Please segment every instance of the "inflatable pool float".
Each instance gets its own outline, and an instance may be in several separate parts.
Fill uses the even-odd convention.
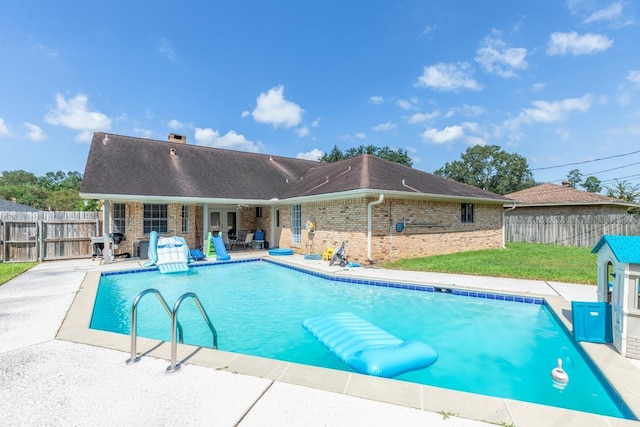
[[[305,256],[304,254],[304,259],[311,260],[320,260],[321,258],[321,254],[306,254]]]
[[[276,248],[272,249],[269,249],[268,253],[270,254],[268,255],[280,256],[289,255],[293,255],[294,251],[292,248]]]
[[[387,332],[352,313],[345,312],[326,316],[320,316],[307,319],[302,322],[302,326],[306,329],[333,354],[359,373],[389,378],[397,376],[407,372],[426,368],[436,362],[438,357],[437,351],[424,342],[411,340],[405,341]]]

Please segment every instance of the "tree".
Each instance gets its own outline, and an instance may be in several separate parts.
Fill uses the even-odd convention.
[[[37,177],[32,173],[22,170],[16,170],[14,171],[3,171],[0,177],[0,186],[15,185],[15,186],[26,185],[37,185]]]
[[[435,171],[435,174],[484,189],[502,195],[528,188],[534,186],[535,182],[527,162],[525,158],[517,154],[509,154],[496,145],[484,146],[476,145],[467,149],[465,153],[461,154],[461,160],[454,161]]]
[[[353,147],[348,149],[344,152],[335,145],[330,153],[324,154],[319,160],[322,162],[335,162],[341,160],[358,156],[364,154],[369,154],[380,158],[411,167],[413,163],[412,159],[408,155],[406,150],[400,149],[394,150],[387,146],[381,148],[371,145],[366,146],[362,145],[358,147]]]
[[[82,180],[82,174],[78,172],[66,172],[62,171],[48,172],[43,176],[39,177],[23,170],[4,171],[0,177],[0,198],[10,200],[15,197],[18,203],[38,209],[69,211],[73,210],[80,211],[93,211],[100,210],[100,203],[96,200],[84,200],[79,196],[79,191]]]
[[[602,190],[601,181],[597,178],[594,176],[589,176],[581,185],[587,192],[594,193],[598,193]]]
[[[568,172],[567,179],[570,185],[570,187],[575,189],[578,185],[582,183],[582,178],[583,174],[581,173],[579,169],[574,169]]]
[[[632,185],[626,181],[620,181],[617,179],[615,179],[615,186],[606,186],[607,192],[607,196],[623,200],[632,202],[637,200],[640,196],[640,184]]]

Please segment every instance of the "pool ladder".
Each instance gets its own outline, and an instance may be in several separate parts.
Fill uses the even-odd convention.
[[[179,308],[184,300],[191,297],[195,303],[212,334],[213,340],[213,344],[212,348],[217,349],[217,333],[209,317],[203,307],[200,300],[196,294],[192,292],[188,292],[182,295],[176,300],[172,311],[161,293],[156,289],[151,288],[143,291],[137,295],[132,304],[131,327],[131,348],[130,357],[125,363],[132,364],[140,360],[140,358],[137,354],[137,310],[140,300],[147,294],[155,294],[158,300],[164,308],[172,320],[171,355],[171,364],[166,371],[171,372],[180,368],[180,364],[177,363],[177,346],[178,340],[182,345],[184,338],[184,333],[181,325],[177,318]]]

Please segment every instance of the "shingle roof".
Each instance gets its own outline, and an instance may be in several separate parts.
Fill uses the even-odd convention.
[[[608,244],[611,250],[618,261],[622,263],[629,263],[640,264],[640,236],[603,235],[603,236],[592,250],[592,253],[597,253],[605,243]]]
[[[82,181],[81,193],[84,197],[107,196],[133,196],[247,200],[268,200],[323,195],[357,190],[394,191],[427,196],[437,195],[465,199],[482,199],[499,203],[510,201],[502,196],[369,155],[360,156],[333,163],[327,163],[161,141],[102,133],[95,133],[92,142]]]
[[[605,196],[600,194],[583,191],[572,188],[550,183],[546,183],[540,185],[519,191],[505,195],[505,196],[527,205],[543,205],[582,204],[591,204],[595,205],[610,204],[615,204],[625,206],[640,206],[637,204]]]
[[[421,171],[407,166],[385,160],[375,156],[367,154],[332,163],[321,163],[311,169],[282,194],[280,198],[285,198],[341,192],[359,189],[370,189],[378,191],[401,192],[416,194],[426,194],[438,196],[487,199],[505,202],[510,201],[499,195],[468,185]]]
[[[23,212],[38,212],[38,209],[32,208],[28,206],[2,199],[0,199],[0,211]]]

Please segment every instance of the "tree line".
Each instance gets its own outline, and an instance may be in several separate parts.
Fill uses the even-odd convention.
[[[33,173],[22,170],[3,171],[0,177],[0,199],[11,200],[15,198],[16,202],[40,210],[73,211],[93,211],[100,210],[100,203],[96,200],[83,200],[79,194],[82,177],[81,172],[66,172],[62,171],[48,172],[43,176],[37,176]]]
[[[508,194],[538,185],[525,158],[519,154],[507,152],[496,145],[481,146],[477,145],[468,148],[456,161],[448,162],[433,174],[465,183],[501,195]],[[78,172],[49,172],[39,177],[32,173],[23,170],[3,171],[0,177],[0,198],[8,200],[15,198],[17,202],[40,210],[81,211],[100,210],[100,203],[96,200],[84,200],[80,198],[79,191],[82,180],[82,174]],[[334,162],[364,154],[369,154],[410,167],[414,164],[406,150],[369,145],[349,148],[343,151],[335,145],[332,150],[318,159],[322,162]],[[607,196],[628,201],[640,201],[640,184],[634,185],[626,181],[620,181],[616,179],[613,185],[604,187]],[[579,169],[572,169],[565,178],[573,189],[580,187],[586,191],[599,194],[603,189],[601,181],[595,176],[584,177]]]

